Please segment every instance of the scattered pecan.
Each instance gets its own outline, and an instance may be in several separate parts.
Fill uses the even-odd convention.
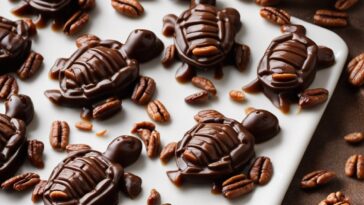
[[[245,100],[245,95],[243,91],[235,90],[233,90],[229,92],[229,95],[232,100],[238,102],[244,102]]]
[[[93,128],[93,124],[89,122],[85,121],[80,121],[76,123],[75,126],[77,129],[84,131],[92,131]]]
[[[211,118],[225,118],[225,116],[219,112],[215,110],[210,109],[208,110],[203,110],[198,112],[194,117],[194,118],[196,122],[200,122],[204,120],[202,119]]]
[[[121,189],[125,195],[126,194],[129,198],[133,199],[135,198],[141,193],[142,189],[141,184],[142,186],[142,179],[139,177],[131,173],[126,172],[125,174],[124,172],[124,183],[122,183],[122,185]]]
[[[271,6],[279,4],[281,1],[282,0],[255,0],[256,4],[263,6]]]
[[[156,129],[155,131],[155,126],[153,123],[144,121],[135,124],[131,131],[131,133],[136,134],[140,137],[145,145],[148,157],[153,158],[158,156],[159,154],[161,144],[160,139],[160,134]]]
[[[333,172],[325,170],[317,170],[319,171],[314,171],[305,175],[301,181],[301,188],[306,189],[312,189],[322,185],[326,184],[336,177],[336,174]]]
[[[173,157],[175,153],[176,148],[177,150],[177,144],[176,142],[172,142],[172,143],[167,144],[162,150],[160,154],[160,159],[163,163],[167,164],[172,157],[173,159]]]
[[[364,180],[364,156],[360,154],[355,154],[357,155],[351,155],[353,156],[349,157],[345,165],[345,172],[346,176],[355,178],[360,180]]]
[[[249,177],[252,181],[256,183],[256,184],[263,185],[267,184],[270,180],[273,174],[273,167],[271,161],[268,157],[258,157],[253,163],[250,169],[249,173]]]
[[[43,196],[45,188],[46,184],[47,186],[47,181],[45,180],[41,180],[35,187],[33,190],[32,195],[32,202],[35,203],[41,200]]]
[[[53,149],[62,151],[65,150],[69,142],[69,137],[70,129],[68,123],[64,121],[54,121],[52,124],[49,139],[50,139],[50,143]]]
[[[359,132],[353,132],[355,133],[346,134],[348,135],[344,136],[344,140],[349,143],[352,144],[358,144],[364,141],[364,137],[363,133]]]
[[[42,168],[44,167],[43,156],[44,146],[43,142],[36,140],[29,140],[28,143],[28,151],[27,149],[28,158],[31,164],[38,168]]]
[[[144,14],[144,9],[138,0],[112,0],[112,5],[114,9],[120,13],[130,17],[138,17]]]
[[[0,100],[4,100],[6,99],[10,96],[14,94],[18,94],[18,85],[15,78],[9,75],[5,74],[0,76]]]
[[[32,51],[29,55],[24,63],[17,72],[18,77],[21,79],[27,79],[31,77],[40,69],[43,62],[43,56],[39,54]]]
[[[152,189],[149,196],[147,200],[147,205],[160,205],[161,203],[161,198],[160,194],[156,189]]]
[[[305,27],[301,25],[289,24],[284,24],[286,25],[281,25],[281,32],[284,33],[297,33],[301,34],[306,35],[306,29]]]
[[[95,45],[100,42],[100,40],[97,36],[90,34],[86,34],[82,35],[76,39],[76,46],[79,48],[86,46],[90,46]]]
[[[169,45],[165,51],[163,58],[161,62],[163,65],[163,66],[167,68],[171,66],[174,61],[176,56],[176,51],[177,53],[175,45],[170,45],[170,47]]]
[[[347,10],[351,8],[356,4],[358,3],[358,0],[337,0],[335,4],[335,8],[338,10]]]
[[[343,27],[348,25],[348,14],[345,12],[336,11],[330,10],[317,10],[314,16],[314,23],[321,26],[330,27]]]
[[[101,137],[105,136],[106,135],[108,131],[106,129],[102,129],[104,130],[101,130],[97,132],[96,131],[96,136]]]
[[[94,106],[92,112],[92,117],[95,119],[99,120],[103,120],[108,118],[114,115],[120,111],[121,111],[122,107],[122,103],[119,99],[111,97],[95,105]]]
[[[83,150],[89,150],[92,148],[89,145],[85,144],[68,144],[66,147],[66,151],[67,153],[76,152]]]
[[[139,133],[140,135],[139,131],[142,130],[147,130],[151,131],[155,130],[156,127],[154,123],[146,121],[142,121],[142,122],[135,123],[131,131],[131,133],[135,134]]]
[[[320,202],[318,205],[350,205],[351,203],[350,199],[346,197],[343,193],[339,191],[340,192],[334,192],[328,195],[327,198]]]
[[[329,92],[325,89],[321,88],[317,88],[315,89],[308,89],[301,93],[299,99],[299,106],[304,109],[313,107],[324,103],[327,101],[329,94]]]
[[[18,175],[11,178],[2,183],[1,186],[4,189],[9,190],[11,189],[17,191],[22,191],[30,188],[34,186],[40,182],[40,180],[39,175],[38,175],[34,173],[26,173],[24,174]]]
[[[364,53],[361,54],[352,59],[348,65],[347,70],[349,74],[349,76],[348,78],[350,83],[355,86],[359,86],[358,87],[364,84]]]
[[[263,7],[260,11],[260,15],[265,19],[275,24],[282,25],[286,24],[290,24],[290,16],[285,10],[279,9],[272,7]]]
[[[195,93],[186,97],[185,100],[186,103],[191,104],[202,104],[207,102],[209,98],[209,93],[206,91],[201,91],[196,93]]]
[[[222,183],[222,192],[224,196],[225,197],[229,199],[233,199],[246,194],[250,193],[254,188],[254,182],[246,177],[244,174],[238,174],[240,175],[236,175],[226,180]]]
[[[155,100],[148,103],[147,110],[147,112],[151,119],[152,119],[157,122],[166,122],[170,121],[170,115],[168,111],[162,103],[159,100]]]
[[[68,35],[72,35],[79,31],[89,20],[89,16],[86,12],[82,11],[78,11],[64,24],[63,31],[65,33]]]
[[[136,103],[142,105],[149,103],[153,96],[155,92],[156,88],[156,84],[154,80],[152,78],[143,76],[141,77],[140,77],[139,81],[135,87],[135,88],[131,97],[131,100]]]
[[[215,85],[214,86],[213,82],[206,78],[198,76],[194,76],[191,81],[193,85],[210,93],[210,94],[215,96],[217,93],[217,91]]]

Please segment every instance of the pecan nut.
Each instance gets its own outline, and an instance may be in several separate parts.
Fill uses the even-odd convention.
[[[79,31],[89,20],[89,16],[86,12],[82,11],[78,11],[64,24],[63,31],[65,33],[68,35],[72,35]]]
[[[336,11],[328,10],[317,10],[314,16],[314,23],[321,26],[330,27],[343,27],[348,25],[348,14],[345,12]]]
[[[68,144],[66,147],[66,151],[67,153],[76,152],[84,150],[89,150],[92,148],[89,145],[85,144]]]
[[[42,168],[44,167],[43,156],[44,146],[43,142],[36,140],[29,140],[28,143],[28,151],[27,149],[28,158],[31,164],[38,168]]]
[[[109,118],[117,113],[121,111],[122,107],[122,101],[116,98],[109,98],[97,104],[93,107],[92,114],[92,118],[99,120],[103,120]]]
[[[348,79],[351,84],[358,87],[364,84],[364,53],[361,54],[352,59],[348,65],[347,70],[349,75]]]
[[[156,129],[155,131],[155,126],[153,123],[149,122],[141,122],[135,124],[131,132],[138,135],[142,140],[145,145],[148,157],[151,158],[157,157],[159,154],[160,149],[161,145],[160,138],[160,134]]]
[[[160,194],[156,189],[152,189],[149,196],[147,200],[147,205],[160,205],[161,203],[161,198]]]
[[[124,174],[124,182],[122,185],[121,189],[129,198],[133,199],[135,198],[141,193],[142,189],[141,184],[142,186],[142,179],[139,177],[133,174],[127,172],[125,173]]]
[[[340,192],[334,192],[328,195],[327,198],[320,202],[319,205],[350,205],[351,203],[350,199],[343,194],[343,193],[339,191]]]
[[[316,88],[318,89],[308,89],[301,93],[299,99],[299,106],[304,109],[313,107],[324,103],[327,101],[329,94],[329,93],[326,89],[320,88]]]
[[[139,81],[136,86],[131,97],[132,101],[138,104],[143,105],[149,103],[153,96],[155,92],[156,88],[156,84],[154,80],[152,78],[143,76],[141,77],[140,77]]]
[[[159,100],[156,100],[149,102],[147,106],[147,112],[150,118],[157,122],[166,122],[170,121],[170,115],[168,111],[164,105]]]
[[[16,191],[22,191],[30,188],[34,186],[40,182],[40,176],[34,173],[26,173],[24,174],[18,175],[11,178],[2,183],[1,186],[3,189],[7,189],[8,190],[12,189]]]
[[[364,180],[364,156],[360,154],[355,154],[357,155],[351,155],[353,156],[349,157],[345,165],[345,172],[346,176],[355,178],[360,180]]]
[[[32,195],[32,202],[35,203],[41,200],[43,196],[45,188],[47,184],[47,181],[45,180],[41,180],[35,187],[33,190]]]
[[[100,40],[97,36],[90,34],[86,34],[82,35],[76,39],[76,46],[79,48],[86,46],[91,46],[95,45],[100,42]]]
[[[247,194],[254,190],[254,182],[246,177],[244,174],[238,174],[240,175],[236,175],[226,180],[222,183],[222,192],[223,196],[229,199],[233,199]]]
[[[93,124],[87,121],[80,121],[76,123],[75,126],[77,129],[84,131],[92,131],[93,127]]]
[[[202,104],[207,102],[209,98],[209,93],[206,91],[201,91],[196,93],[195,93],[186,97],[185,100],[186,103],[191,104]]]
[[[19,89],[18,86],[17,82],[15,78],[9,75],[4,74],[6,75],[0,75],[0,99],[3,100],[7,99],[10,96],[14,94],[18,94]]]
[[[138,0],[112,0],[112,7],[117,11],[120,13],[130,17],[138,17],[144,14],[144,9]]]
[[[255,0],[256,4],[263,6],[271,6],[279,4],[281,1],[282,0],[256,0],[256,2]]]
[[[210,93],[210,94],[215,96],[217,93],[217,91],[215,85],[214,86],[213,82],[206,78],[198,76],[194,77],[193,77],[191,81],[193,85]]]
[[[290,81],[295,80],[298,78],[297,74],[293,73],[276,73],[272,74],[272,79],[279,82],[286,82]]]
[[[359,132],[353,132],[355,133],[346,134],[348,135],[344,136],[344,140],[348,143],[353,144],[358,144],[364,141],[364,137],[363,133]]]
[[[167,144],[162,150],[160,154],[160,159],[164,164],[168,163],[171,158],[173,158],[174,155],[177,148],[177,144],[176,142],[172,142],[172,143]]]
[[[280,25],[289,24],[290,24],[290,16],[285,10],[279,9],[272,7],[263,7],[260,11],[260,13],[261,17],[267,20],[272,23]]]
[[[21,79],[27,79],[31,77],[40,69],[43,62],[43,56],[37,53],[33,52],[31,52],[27,58],[25,62],[17,72],[18,77]]]
[[[347,10],[351,8],[356,4],[358,3],[358,0],[337,0],[335,4],[335,8],[338,10]]]
[[[316,188],[319,186],[321,186],[328,183],[337,176],[336,175],[334,172],[333,172],[325,170],[317,170],[319,171],[314,171],[305,175],[301,181],[301,188],[306,189],[311,189]]]
[[[50,139],[50,143],[53,149],[61,151],[65,150],[69,142],[69,137],[70,129],[68,123],[64,121],[54,121],[52,124],[49,139]]]
[[[255,183],[260,185],[264,185],[268,183],[272,177],[273,173],[273,167],[271,161],[268,157],[258,157],[253,163],[250,169],[249,174],[249,178]]]
[[[232,100],[238,102],[244,102],[245,100],[245,95],[243,91],[235,90],[233,90],[229,92],[229,95]]]
[[[211,118],[225,118],[225,116],[221,113],[215,110],[209,109],[207,110],[203,110],[198,112],[194,117],[194,118],[196,122],[200,122],[204,120],[202,119]]]
[[[234,49],[236,54],[235,57],[235,64],[239,71],[244,71],[246,68],[249,62],[251,54],[250,47],[246,45],[237,45]]]

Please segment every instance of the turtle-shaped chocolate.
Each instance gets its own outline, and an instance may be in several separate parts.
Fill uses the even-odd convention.
[[[95,7],[95,0],[22,0],[21,5],[12,11],[14,14],[22,16],[25,15],[38,15],[35,24],[39,27],[44,27],[49,19],[54,19],[52,27],[55,29],[61,28],[64,33],[71,35],[75,33],[85,26],[89,19],[89,16],[87,12]]]
[[[112,141],[104,153],[93,150],[84,150],[73,152],[59,164],[55,168],[50,176],[43,193],[43,200],[46,205],[59,205],[64,204],[81,205],[117,205],[119,200],[119,193],[125,184],[124,177],[124,168],[136,162],[141,153],[142,143],[137,138],[129,136],[121,136]]]
[[[125,44],[112,40],[107,40],[101,41],[98,37],[90,35],[86,35],[77,40],[79,49],[68,59],[59,58],[49,73],[51,77],[59,80],[60,84],[60,90],[46,90],[45,95],[54,103],[60,105],[75,107],[85,107],[90,108],[95,104],[108,98],[113,97],[119,99],[131,96],[134,88],[136,89],[131,99],[138,104],[146,104],[151,98],[155,89],[155,83],[153,79],[139,76],[139,63],[145,62],[150,60],[157,56],[163,49],[163,43],[157,38],[153,32],[146,30],[135,30],[129,36]]]
[[[17,72],[19,78],[24,79],[30,77],[30,71],[33,72],[37,71],[40,67],[42,63],[43,58],[38,54],[31,51],[32,42],[30,37],[35,34],[36,31],[34,26],[30,20],[22,20],[12,21],[0,16],[0,68],[1,66],[0,73],[2,74],[12,72]],[[36,56],[38,63],[33,63],[35,58]]]
[[[234,8],[219,9],[215,7],[215,0],[203,0],[198,1],[192,0],[190,9],[187,10],[178,17],[176,15],[170,14],[164,17],[163,22],[164,23],[163,32],[165,36],[174,36],[174,45],[169,46],[166,51],[162,62],[165,66],[169,66],[177,56],[183,63],[176,73],[176,77],[178,81],[183,82],[190,80],[196,73],[196,69],[203,70],[214,70],[220,73],[223,64],[233,64],[240,70],[244,69],[249,58],[250,52],[248,47],[235,42],[235,37],[241,28],[240,13]]]
[[[254,145],[257,137],[266,139],[271,138],[277,134],[280,130],[278,120],[272,113],[264,110],[255,110],[248,114],[249,118],[259,118],[259,120],[249,120],[250,122],[254,121],[254,123],[248,123],[246,128],[243,126],[244,122],[240,123],[236,120],[227,118],[220,113],[214,110],[200,111],[195,117],[197,125],[187,132],[177,146],[175,153],[176,162],[178,169],[177,171],[168,171],[167,174],[172,182],[177,185],[181,185],[185,181],[189,181],[193,182],[200,181],[208,181],[212,182],[220,180],[242,171],[248,163],[255,155]],[[261,136],[253,136],[252,133],[256,133]],[[256,128],[263,129],[259,132]]]
[[[290,103],[298,101],[299,94],[308,88],[312,83],[319,68],[324,68],[330,66],[336,61],[332,50],[326,47],[320,46],[306,36],[305,31],[302,26],[288,25],[284,25],[292,27],[287,31],[295,31],[292,33],[289,32],[281,36],[274,39],[266,51],[258,66],[257,73],[258,77],[254,82],[247,86],[243,89],[248,92],[254,92],[263,91],[266,96],[271,100],[273,104],[284,112],[288,112],[290,108]]]

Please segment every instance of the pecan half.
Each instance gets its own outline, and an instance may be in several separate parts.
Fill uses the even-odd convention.
[[[279,25],[290,24],[290,16],[285,10],[279,9],[272,7],[263,7],[260,11],[260,13],[261,17],[262,17],[270,22],[274,23]]]
[[[147,205],[160,205],[161,203],[161,198],[160,194],[156,189],[152,189],[149,196],[147,200]]]
[[[43,56],[37,53],[33,52],[31,52],[24,63],[17,72],[18,77],[21,79],[27,79],[31,77],[40,69],[43,62]]]
[[[356,4],[358,3],[358,0],[337,0],[335,4],[335,8],[338,10],[347,10],[351,8]]]
[[[222,183],[222,192],[223,196],[229,199],[233,199],[246,194],[250,193],[254,188],[254,182],[246,177],[244,174],[238,174],[240,175],[236,175],[226,180]]]
[[[76,152],[83,150],[89,150],[92,148],[89,145],[85,144],[68,144],[66,147],[66,151],[67,153]]]
[[[273,167],[271,162],[269,158],[267,157],[258,157],[253,163],[250,169],[249,174],[249,178],[254,182],[260,185],[264,185],[268,183],[270,180],[273,174]]]
[[[129,198],[133,199],[135,198],[141,193],[142,189],[141,184],[142,186],[142,179],[139,177],[131,173],[126,172],[125,174],[124,172],[124,183],[123,183],[121,188],[122,192],[128,196]]]
[[[138,0],[112,0],[112,7],[117,11],[120,13],[130,17],[138,17],[144,14],[144,9]]]
[[[200,122],[204,120],[202,119],[211,118],[225,118],[225,116],[221,113],[215,110],[209,109],[207,110],[203,110],[198,112],[194,117],[194,118],[196,122]]]
[[[77,129],[84,131],[92,131],[93,128],[93,124],[89,122],[85,121],[80,121],[76,123],[75,126]]]
[[[44,167],[43,156],[44,146],[43,142],[36,140],[29,140],[28,143],[28,150],[27,152],[28,156],[28,160],[29,160],[31,164],[38,168],[42,168]]]
[[[0,75],[0,100],[4,100],[8,98],[10,96],[14,94],[18,94],[18,90],[19,90],[17,82],[15,78],[9,75],[4,74],[6,75]]]
[[[160,161],[161,159],[162,163],[166,163],[165,164],[169,162],[171,158],[173,158],[174,155],[177,148],[177,144],[176,142],[172,142],[172,143],[167,144],[162,150],[160,154]]]
[[[131,97],[131,100],[136,103],[142,105],[149,103],[153,96],[155,92],[156,88],[156,84],[154,80],[152,78],[143,76],[141,77],[140,77],[139,81],[135,87],[135,88]]]
[[[12,189],[16,191],[22,191],[30,188],[34,186],[40,182],[40,176],[34,173],[26,173],[24,174],[18,175],[11,178],[2,183],[1,186],[4,189],[8,190]]]
[[[172,45],[168,46],[161,61],[162,65],[167,68],[171,66],[173,63],[176,57],[176,47],[175,45]]]
[[[364,141],[364,137],[363,133],[359,132],[356,132],[348,134],[345,136],[344,135],[344,139],[347,143],[352,144],[358,144]]]
[[[318,205],[350,205],[351,203],[350,199],[345,196],[342,192],[338,191],[339,192],[334,192],[328,195],[327,198],[320,202]]]
[[[82,11],[78,11],[64,24],[63,31],[65,33],[68,35],[72,35],[79,31],[89,20],[89,16],[86,12]]]
[[[360,180],[364,180],[364,156],[360,154],[355,154],[357,155],[351,155],[353,156],[349,157],[345,165],[345,172],[346,176],[355,178]]]
[[[186,103],[191,104],[202,104],[207,102],[209,98],[209,93],[206,91],[201,91],[196,93],[195,93],[186,97],[185,100]]]
[[[69,142],[69,137],[70,129],[68,123],[64,121],[54,121],[52,124],[49,139],[50,139],[50,143],[53,149],[61,151],[65,150]]]
[[[194,76],[191,81],[193,85],[210,93],[210,94],[215,96],[217,93],[217,91],[215,85],[214,86],[213,82],[206,78],[198,76]]]
[[[324,103],[327,101],[329,94],[329,93],[326,89],[320,88],[316,88],[318,89],[308,89],[301,93],[300,95],[299,102],[299,106],[304,109],[313,107]]]
[[[330,10],[317,10],[314,16],[314,23],[321,26],[330,27],[343,27],[348,25],[348,14],[345,12],[336,11]]]
[[[301,181],[301,188],[306,189],[312,189],[322,185],[326,184],[336,177],[336,174],[333,172],[325,170],[317,170],[319,171],[314,171],[305,175]]]
[[[41,200],[43,196],[45,188],[47,184],[47,181],[45,180],[41,180],[35,187],[33,190],[32,195],[32,202],[35,203]]]
[[[148,103],[147,108],[147,112],[150,118],[157,122],[166,122],[170,121],[170,115],[168,111],[164,105],[158,100],[155,100]]]
[[[109,98],[97,104],[93,107],[92,114],[93,119],[102,120],[109,118],[122,110],[122,104],[121,100],[111,97],[113,98]]]
[[[136,123],[131,131],[133,134],[137,134],[142,140],[145,145],[148,157],[151,158],[157,157],[159,154],[160,149],[161,145],[160,138],[160,134],[156,129],[155,131],[155,126],[153,123],[149,122],[139,122],[141,123]]]
[[[364,53],[362,53],[351,60],[348,65],[347,70],[349,75],[348,77],[349,83],[350,83],[355,86],[359,86],[358,87],[364,84]]]
[[[281,1],[282,0],[256,0],[256,2],[255,0],[256,4],[263,6],[271,6],[279,4]]]
[[[236,54],[235,55],[235,64],[239,71],[244,71],[249,63],[251,54],[250,47],[246,45],[237,45],[234,49]]]
[[[233,90],[229,92],[229,95],[232,100],[238,102],[244,102],[245,100],[245,95],[243,91],[235,90]]]

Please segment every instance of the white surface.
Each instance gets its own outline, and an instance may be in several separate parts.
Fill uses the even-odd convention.
[[[151,188],[155,188],[161,193],[163,203],[170,203],[174,205],[193,204],[207,204],[211,205],[232,204],[274,205],[280,204],[295,171],[326,106],[321,106],[316,109],[297,114],[297,109],[293,107],[290,115],[285,115],[275,108],[263,94],[247,96],[248,100],[245,104],[233,103],[228,96],[228,92],[232,89],[239,89],[254,79],[256,75],[256,67],[265,50],[272,39],[280,34],[279,27],[269,24],[259,17],[259,8],[253,3],[248,3],[244,1],[232,0],[225,2],[223,6],[229,6],[237,8],[241,12],[243,27],[237,37],[238,42],[245,43],[251,47],[252,55],[252,62],[245,72],[240,73],[233,68],[228,66],[224,68],[225,77],[221,80],[213,80],[218,90],[218,99],[202,107],[193,107],[184,103],[184,97],[198,90],[190,84],[183,85],[176,82],[174,75],[180,63],[176,63],[171,69],[165,69],[159,64],[160,59],[156,59],[152,62],[141,66],[141,73],[156,78],[158,92],[155,97],[161,100],[171,113],[172,121],[169,125],[157,125],[163,144],[181,139],[184,133],[194,125],[193,116],[199,109],[208,108],[213,108],[223,112],[226,116],[239,120],[245,118],[244,109],[250,106],[270,110],[279,117],[282,130],[278,136],[272,140],[256,147],[256,155],[265,155],[271,157],[274,167],[274,175],[270,183],[263,187],[257,187],[253,193],[234,201],[229,201],[219,195],[211,195],[210,190],[210,185],[202,186],[186,186],[178,188],[171,184],[164,172],[176,168],[174,162],[170,162],[167,166],[163,166],[158,159],[152,160],[146,157],[143,148],[143,155],[139,161],[127,170],[137,174],[143,178],[143,192],[136,200],[130,200],[125,197],[120,197],[121,204],[145,204]],[[58,57],[69,57],[75,50],[74,39],[67,37],[61,33],[54,33],[49,26],[38,31],[38,36],[34,42],[33,49],[43,54],[45,58],[44,67],[39,75],[28,81],[19,81],[20,92],[30,95],[34,102],[37,115],[32,123],[28,128],[28,139],[41,139],[45,144],[45,169],[37,170],[26,163],[18,172],[34,171],[40,174],[43,179],[47,179],[52,170],[66,155],[52,150],[49,144],[48,137],[50,126],[53,120],[67,120],[71,127],[70,143],[88,143],[94,148],[102,151],[114,137],[129,133],[133,123],[149,119],[144,108],[133,104],[130,100],[123,100],[123,111],[111,119],[103,122],[94,122],[94,133],[87,133],[76,130],[73,125],[80,120],[79,116],[80,110],[53,106],[43,94],[46,89],[58,88],[58,82],[50,80],[47,75],[49,70]],[[169,13],[179,14],[188,7],[188,4],[180,4],[170,0],[142,1],[147,13],[142,19],[129,19],[114,12],[110,4],[110,0],[97,1],[97,9],[92,12],[92,17],[89,25],[84,31],[98,35],[103,39],[111,38],[124,42],[130,31],[136,28],[144,28],[152,30],[162,38],[167,47],[173,40],[165,38],[161,35],[162,17]],[[308,36],[319,44],[329,46],[334,50],[337,63],[331,68],[319,71],[312,87],[324,87],[332,93],[336,84],[347,56],[347,48],[344,42],[334,33],[316,26],[308,24],[297,19],[292,19],[293,23],[303,24],[308,30]],[[0,203],[9,205],[30,204],[31,193],[7,194],[0,191]],[[11,19],[17,19],[9,11],[17,5],[4,0],[0,4],[0,14]],[[96,137],[95,132],[106,128],[109,132],[107,137]]]

